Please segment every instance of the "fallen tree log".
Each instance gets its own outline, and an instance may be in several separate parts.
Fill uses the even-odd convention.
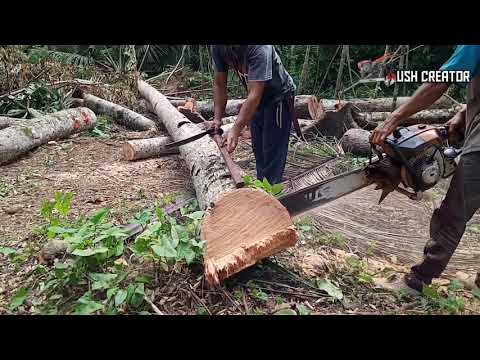
[[[407,125],[426,124],[441,124],[446,122],[452,118],[457,112],[456,110],[440,109],[434,109],[432,110],[424,110],[417,113],[404,121],[403,124]],[[355,121],[364,129],[371,130],[377,127],[379,123],[385,121],[391,113],[387,112],[358,113],[357,113],[353,110],[352,114]]]
[[[26,120],[24,119],[12,118],[8,117],[0,117],[0,130],[1,130],[13,125],[20,125]]]
[[[22,125],[12,125],[0,131],[0,164],[6,164],[35,148],[50,141],[69,137],[73,134],[94,128],[96,121],[96,116],[89,108],[76,108],[61,111],[23,122]]]
[[[82,96],[84,101],[84,105],[94,111],[98,115],[108,115],[117,123],[130,129],[142,131],[149,130],[155,127],[155,122],[135,112],[117,104],[108,101],[87,93],[83,93]]]
[[[393,98],[378,98],[374,99],[362,98],[353,98],[340,101],[333,99],[321,99],[321,101],[325,110],[334,110],[338,104],[347,102],[352,104],[353,108],[357,111],[362,112],[390,112],[394,110],[393,105]],[[448,109],[458,105],[453,101],[446,97],[442,97],[432,105],[431,105],[429,109]],[[407,102],[411,97],[397,97],[395,109]]]
[[[343,136],[340,141],[340,145],[345,153],[349,153],[356,156],[368,157],[371,152],[371,147],[369,141],[370,136],[371,132],[363,129],[349,129]]]
[[[129,161],[144,159],[154,157],[158,157],[164,155],[179,154],[179,150],[178,147],[172,148],[165,148],[165,145],[174,141],[168,136],[163,136],[161,137],[157,137],[145,139],[141,139],[128,141],[122,145],[122,149],[125,159]]]
[[[202,209],[210,207],[219,197],[225,191],[234,189],[235,187],[224,165],[216,144],[207,136],[193,142],[180,146],[180,153],[185,161],[190,171],[192,178],[198,201]],[[150,85],[145,82],[140,80],[138,83],[138,88],[141,96],[148,101],[158,118],[164,125],[173,141],[178,141],[200,133],[201,129],[196,125],[191,122],[176,109],[163,95]]]
[[[321,118],[324,111],[322,105],[315,96],[309,95],[300,95],[295,97],[295,110],[298,118],[302,118],[315,120]],[[209,119],[214,116],[214,110],[213,101],[197,101],[196,104],[197,110],[205,119]],[[241,107],[246,99],[233,99],[227,101],[224,117],[238,115]],[[176,107],[184,106],[188,100],[171,100],[170,102]]]
[[[180,146],[180,152],[190,171],[200,208],[210,210],[202,223],[201,236],[206,243],[206,249],[204,257],[205,275],[208,282],[213,285],[219,284],[223,279],[252,265],[259,260],[283,249],[294,245],[298,239],[298,234],[286,209],[274,198],[261,190],[247,189],[236,189],[220,155],[217,145],[207,136],[190,143]],[[202,130],[176,110],[166,97],[144,81],[139,81],[138,86],[141,96],[150,102],[154,111],[162,122],[173,140],[177,141],[197,134]]]

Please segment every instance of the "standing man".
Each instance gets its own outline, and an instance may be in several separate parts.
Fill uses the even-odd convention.
[[[282,182],[287,155],[292,122],[296,119],[294,113],[294,95],[296,88],[291,77],[285,69],[273,45],[212,45],[211,50],[215,72],[214,87],[214,117],[213,126],[217,128],[221,127],[227,101],[227,84],[228,70],[232,69],[237,74],[248,93],[247,98],[243,104],[232,129],[227,134],[227,150],[232,153],[237,146],[239,137],[244,126],[250,126],[252,137],[252,146],[256,161],[257,177],[260,181],[265,178],[272,184]]]
[[[468,86],[468,93],[467,106],[446,123],[449,132],[464,134],[464,146],[458,166],[450,184],[448,192],[439,209],[435,210],[431,219],[430,228],[430,240],[424,248],[424,257],[422,262],[412,267],[411,272],[405,276],[405,283],[411,288],[418,291],[422,291],[424,285],[431,284],[432,279],[440,276],[457,247],[464,233],[467,223],[480,207],[480,45],[460,45],[449,60],[442,66],[440,70],[453,71],[470,71],[470,82]],[[406,104],[400,107],[392,113],[382,126],[374,130],[371,140],[373,144],[381,145],[390,134],[406,119],[419,111],[426,109],[442,96],[449,89],[449,84],[437,83],[423,84]],[[480,286],[479,279],[477,274],[476,286]]]

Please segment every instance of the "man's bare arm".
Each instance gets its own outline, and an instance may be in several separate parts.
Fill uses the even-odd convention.
[[[375,129],[372,134],[372,143],[380,145],[384,142],[385,138],[389,135],[406,119],[420,111],[426,109],[438,100],[449,88],[449,84],[441,83],[429,83],[427,84],[423,84],[408,101],[397,109],[387,118],[382,127]]]
[[[240,134],[244,127],[250,125],[261,101],[264,92],[265,84],[264,82],[250,82],[249,85],[249,91],[248,96],[241,108],[238,116],[233,127],[229,132],[227,140],[227,149],[230,153],[235,149],[238,143],[238,138]]]
[[[228,74],[225,72],[216,72],[215,75],[213,90],[214,100],[214,126],[218,128],[222,125],[222,119],[224,115],[228,97],[227,90],[227,82]]]

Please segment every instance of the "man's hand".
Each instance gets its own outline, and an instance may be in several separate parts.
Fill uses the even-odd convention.
[[[228,132],[227,137],[227,150],[230,154],[234,151],[238,144],[238,139],[241,133],[242,129],[235,124]]]
[[[223,124],[223,123],[222,119],[220,119],[214,118],[214,119],[209,126],[209,129],[214,128],[217,133],[219,129],[220,129]]]
[[[381,146],[384,142],[387,137],[397,128],[398,124],[395,118],[393,117],[389,117],[383,124],[374,129],[370,138],[370,142],[375,145]]]
[[[453,118],[448,121],[445,125],[447,128],[449,133],[455,133],[463,136],[464,135],[465,125],[465,112],[461,111],[456,114]]]

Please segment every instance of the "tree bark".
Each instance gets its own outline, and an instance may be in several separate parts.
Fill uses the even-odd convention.
[[[314,95],[300,95],[295,97],[295,110],[297,114],[297,117],[307,119],[319,119],[323,113],[323,106]],[[207,120],[214,116],[214,112],[213,101],[198,101],[196,103],[197,111]],[[245,100],[243,99],[233,99],[227,101],[227,104],[224,116],[226,117],[238,115],[239,111]],[[171,104],[177,107],[184,106],[188,100],[170,100]]]
[[[456,110],[438,109],[434,109],[428,110],[421,111],[407,119],[403,123],[403,125],[428,124],[443,124],[452,118],[457,112]],[[358,124],[363,128],[369,130],[376,127],[381,122],[385,121],[387,117],[392,113],[388,112],[383,112],[359,113],[353,112],[353,117]]]
[[[341,147],[345,153],[349,153],[356,156],[368,157],[371,152],[371,147],[369,142],[370,132],[366,130],[360,129],[349,129],[343,136],[340,142]]]
[[[1,130],[13,125],[17,125],[24,124],[22,123],[26,120],[24,119],[13,118],[7,117],[0,117],[0,130]]]
[[[204,137],[180,147],[180,152],[190,171],[200,208],[210,210],[202,223],[201,236],[206,243],[206,251],[204,256],[205,276],[210,284],[217,285],[224,279],[252,265],[263,258],[295,244],[298,239],[298,234],[286,209],[274,198],[261,190],[245,189],[236,189],[220,155],[217,145],[208,137]],[[152,107],[174,141],[195,135],[201,131],[198,126],[192,123],[174,108],[165,97],[155,89],[143,81],[139,81],[138,86],[141,96],[151,103]]]
[[[363,112],[388,112],[392,110],[393,102],[393,98],[380,98],[374,99],[360,98],[352,99],[346,99],[345,102],[351,103],[353,107],[356,111]],[[456,105],[453,101],[445,97],[442,97],[433,104],[429,109],[448,109]],[[339,104],[339,100],[329,99],[321,99],[320,101],[323,105],[324,111],[333,110]],[[398,97],[396,103],[396,108],[406,103],[411,97]]]
[[[342,51],[340,61],[339,71],[338,72],[336,81],[335,92],[334,90],[335,97],[337,96],[343,84],[342,82],[343,78],[343,72],[344,66],[346,59],[349,45],[343,45],[342,47]]]
[[[160,156],[164,155],[179,154],[179,150],[178,147],[172,148],[166,148],[164,146],[174,141],[168,136],[163,136],[161,137],[157,137],[145,139],[133,140],[124,143],[122,147],[124,158],[129,161],[137,160]]]
[[[84,93],[83,95],[84,105],[92,110],[97,114],[106,115],[110,116],[115,122],[130,129],[141,131],[149,130],[155,127],[155,122],[135,112],[117,104],[102,99],[90,94]]]
[[[89,108],[77,108],[65,110],[26,121],[19,125],[12,125],[7,128],[0,131],[0,164],[6,164],[35,148],[50,141],[69,137],[70,135],[94,128],[96,121],[96,116]]]
[[[207,135],[193,142],[180,146],[180,153],[185,161],[190,171],[199,204],[202,209],[206,209],[216,202],[223,192],[234,189],[235,187],[224,165],[217,146]],[[173,141],[178,141],[192,136],[200,132],[200,128],[191,122],[184,116],[159,92],[154,88],[145,82],[140,80],[138,86],[141,96],[149,102],[158,118],[164,125]]]

